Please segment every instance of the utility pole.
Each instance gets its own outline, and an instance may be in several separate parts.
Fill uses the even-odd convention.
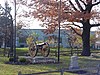
[[[60,28],[61,18],[60,20],[61,16],[61,0],[60,0],[58,4],[58,28],[59,26],[58,31],[58,64],[60,61]]]
[[[15,9],[14,16],[15,20],[14,21],[15,26],[14,24],[14,62],[16,62],[16,0],[14,0],[14,5]]]

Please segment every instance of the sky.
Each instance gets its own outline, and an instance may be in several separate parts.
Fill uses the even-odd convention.
[[[44,29],[44,28],[40,26],[40,22],[39,21],[35,19],[29,19],[31,18],[27,19],[24,19],[23,17],[22,21],[27,23],[29,25],[23,28],[30,29]],[[3,7],[5,2],[5,1],[9,1],[7,2],[10,3],[9,5],[13,8],[12,9],[11,13],[13,16],[14,18],[14,7],[13,9],[14,5],[11,3],[9,2],[13,2],[14,0],[0,0],[0,3]],[[96,27],[95,27],[90,30],[94,31],[98,28]],[[18,21],[18,19],[15,20]],[[20,9],[19,8],[19,10],[20,10]]]
[[[45,28],[40,26],[40,22],[38,20],[35,19],[22,19],[23,22],[25,22],[26,21],[28,23],[29,23],[28,26],[24,27],[22,27],[27,29],[28,28],[28,29],[44,29]],[[13,2],[14,0],[0,0],[0,3],[4,7],[5,1],[8,1],[10,7],[12,7],[12,11],[11,11],[11,14],[13,15],[13,18],[14,18],[14,5],[12,3],[9,2]],[[18,19],[15,20],[18,21]],[[20,9],[19,9],[20,10]],[[30,22],[29,22],[30,21]]]

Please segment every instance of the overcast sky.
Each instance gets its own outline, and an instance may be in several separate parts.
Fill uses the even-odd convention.
[[[43,27],[39,26],[40,22],[35,19],[20,19],[23,20],[23,22],[26,22],[28,25],[26,28],[28,28],[28,29],[42,29]],[[11,13],[13,16],[14,17],[14,4],[10,3],[13,2],[14,0],[0,0],[0,3],[4,7],[5,2],[8,1],[9,5],[12,9]],[[20,11],[20,9],[18,11]],[[17,20],[18,21],[18,19]],[[17,6],[18,7],[18,6]],[[29,22],[30,21],[30,22]],[[29,23],[29,24],[28,23]]]
[[[23,19],[23,22],[25,22],[26,21],[28,23],[29,26],[27,28],[29,28],[29,29],[42,29],[43,27],[39,26],[40,22],[34,19]],[[11,2],[14,2],[14,0],[0,0],[0,3],[1,5],[4,6],[5,1],[8,1],[9,5],[12,9],[11,13],[13,15],[14,18],[14,4],[11,3]],[[90,30],[95,31],[96,30],[96,28],[93,28]],[[19,21],[17,20],[17,21]],[[18,7],[18,6],[17,6]],[[20,10],[19,10],[20,11]],[[27,20],[27,21],[26,20]],[[30,22],[29,21],[30,21]]]

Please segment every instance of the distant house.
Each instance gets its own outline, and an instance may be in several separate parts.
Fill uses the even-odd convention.
[[[27,43],[26,42],[26,38],[30,35],[34,33],[36,33],[38,35],[37,40],[40,41],[44,42],[49,40],[50,46],[53,47],[57,47],[58,45],[58,31],[57,29],[54,33],[46,35],[43,31],[45,30],[43,29],[22,29],[18,31],[17,30],[16,44],[17,47],[28,47]],[[65,31],[67,30],[61,29],[60,34],[60,46],[65,47],[65,48],[70,47],[68,40],[69,42],[69,38],[67,34],[65,33],[69,33],[69,30]],[[92,45],[93,47],[92,48],[100,49],[100,40],[96,40],[94,44]],[[96,38],[100,38],[100,35],[98,35],[97,32],[95,36]],[[0,40],[0,46],[3,46],[4,45],[2,40],[1,42]],[[94,35],[96,33],[94,31],[91,31],[91,35]],[[53,37],[50,39],[48,38]],[[10,45],[9,42],[8,45]],[[79,44],[82,45],[82,44],[83,43]]]
[[[28,45],[26,43],[26,38],[30,35],[34,33],[36,33],[38,36],[37,40],[40,41],[44,41],[49,40],[49,37],[54,37],[50,40],[52,41],[49,41],[51,47],[57,47],[58,43],[57,44],[58,40],[58,30],[51,34],[46,35],[43,31],[45,30],[43,29],[22,29],[17,32],[16,46],[19,47],[27,47]],[[67,48],[65,47],[70,47],[68,42],[68,38],[69,38],[67,34],[66,35],[66,31],[68,33],[70,32],[63,29],[61,29],[60,38],[60,46],[64,47]],[[96,40],[92,48],[100,49],[100,41],[98,40]],[[91,31],[91,35],[94,35],[96,33],[93,31]],[[100,36],[96,34],[95,38],[96,36],[96,38],[100,38]]]
[[[96,49],[100,49],[100,41],[96,41],[95,43],[95,47]]]
[[[96,49],[100,49],[100,31],[97,31],[96,34],[96,38],[95,47]]]
[[[50,46],[53,46],[51,47],[59,45],[57,44],[58,38],[57,40],[58,36],[58,32],[56,30],[54,33],[46,35],[43,31],[45,29],[22,29],[17,32],[16,46],[19,47],[27,47],[26,40],[26,38],[30,35],[34,33],[38,34],[38,36],[37,40],[40,41],[44,41],[48,40],[49,35],[50,36],[54,37],[54,39],[52,39],[52,42],[54,43],[50,43]],[[63,47],[69,47],[68,40],[67,34],[66,36],[63,32],[65,32],[65,30],[64,29],[61,30],[60,41],[60,45]],[[53,42],[53,40],[54,40],[54,41]]]

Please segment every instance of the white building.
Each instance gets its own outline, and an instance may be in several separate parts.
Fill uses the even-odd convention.
[[[50,43],[50,46],[57,46],[58,45],[57,40],[58,42],[57,36],[58,38],[58,31],[55,32],[51,34],[46,35],[43,31],[43,29],[22,29],[18,31],[17,34],[16,46],[19,47],[23,47],[27,46],[26,42],[26,38],[30,35],[34,33],[36,33],[38,36],[38,41],[44,41],[48,40],[48,38],[49,36],[56,37],[55,39],[56,40],[52,39],[52,43]],[[63,47],[69,47],[68,40],[68,36],[63,33],[64,32],[66,31],[63,29],[61,31],[60,38],[60,42],[61,40],[60,45]]]

